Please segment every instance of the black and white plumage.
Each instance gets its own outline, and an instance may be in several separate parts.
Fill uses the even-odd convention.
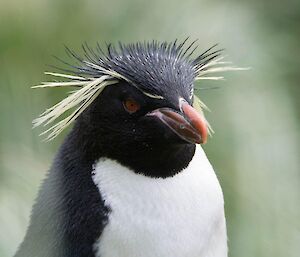
[[[119,50],[109,45],[107,53],[84,46],[85,58],[80,57],[68,49],[68,53],[77,60],[77,64],[71,66],[73,74],[47,73],[54,76],[70,79],[66,82],[47,82],[38,87],[74,86],[78,88],[72,94],[48,110],[34,121],[35,126],[51,123],[72,107],[79,106],[73,113],[53,126],[47,131],[50,140],[76,119],[74,126],[62,145],[42,186],[32,212],[31,220],[26,236],[14,257],[151,257],[184,257],[227,257],[226,230],[223,206],[223,195],[217,179],[211,166],[200,146],[196,144],[206,141],[206,136],[209,126],[199,108],[199,115],[191,105],[198,100],[194,95],[194,82],[198,79],[218,79],[222,77],[204,77],[208,73],[238,69],[221,61],[220,52],[210,49],[197,57],[192,59],[192,45],[186,47],[184,43],[152,43],[120,45]],[[199,100],[198,105],[203,106]]]

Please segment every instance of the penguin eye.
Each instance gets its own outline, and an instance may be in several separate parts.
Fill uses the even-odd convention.
[[[130,113],[134,113],[140,109],[140,104],[136,102],[136,101],[131,98],[129,98],[123,101],[123,105],[126,111]]]

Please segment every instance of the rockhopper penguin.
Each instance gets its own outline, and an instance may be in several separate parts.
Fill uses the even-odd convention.
[[[189,45],[185,42],[159,43],[155,41],[148,43],[141,43],[125,45],[120,44],[117,48],[109,45],[107,51],[103,51],[98,45],[95,50],[84,44],[84,58],[67,49],[68,54],[77,62],[65,73],[47,73],[65,81],[47,82],[36,87],[76,87],[69,96],[49,109],[34,121],[35,126],[50,123],[75,106],[76,110],[46,131],[49,140],[53,138],[74,121],[74,126],[62,145],[42,186],[32,212],[30,224],[26,235],[14,257],[227,257],[227,243],[222,190],[213,169],[200,145],[206,141],[209,130],[209,126],[201,111],[202,103],[194,93],[194,81],[202,79],[218,79],[222,77],[210,77],[205,74],[238,68],[225,66],[219,51],[211,48],[193,59],[194,43]]]

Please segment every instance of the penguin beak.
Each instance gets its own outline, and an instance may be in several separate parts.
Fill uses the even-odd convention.
[[[157,118],[172,130],[176,134],[181,138],[186,141],[190,143],[205,144],[207,140],[208,131],[207,124],[205,117],[202,115],[195,109],[186,102],[182,100],[180,104],[181,112],[177,112],[176,110],[169,108],[160,108],[148,113],[147,116],[153,116]]]

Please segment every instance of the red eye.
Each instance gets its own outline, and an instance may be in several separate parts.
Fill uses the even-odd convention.
[[[123,103],[125,110],[130,113],[134,113],[140,109],[140,107],[139,103],[138,103],[132,99],[130,98],[128,99],[126,99]]]

